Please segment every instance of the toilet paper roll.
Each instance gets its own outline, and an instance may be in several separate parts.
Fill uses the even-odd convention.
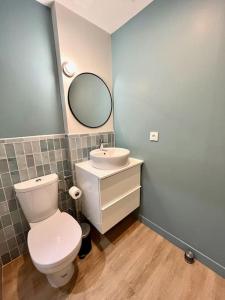
[[[69,193],[72,198],[76,200],[80,198],[82,194],[82,192],[78,187],[74,186],[73,186],[69,189]]]

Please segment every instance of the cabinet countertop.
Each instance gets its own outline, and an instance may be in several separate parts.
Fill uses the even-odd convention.
[[[120,168],[107,170],[98,169],[92,166],[92,165],[90,160],[75,164],[76,168],[79,168],[99,178],[99,179],[103,179],[121,172],[133,167],[139,165],[143,164],[144,161],[139,159],[131,158],[129,158],[129,160],[128,164]]]

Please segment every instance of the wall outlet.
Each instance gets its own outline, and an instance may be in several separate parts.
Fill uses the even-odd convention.
[[[149,140],[151,141],[155,141],[155,142],[159,141],[159,132],[153,131],[150,132]]]

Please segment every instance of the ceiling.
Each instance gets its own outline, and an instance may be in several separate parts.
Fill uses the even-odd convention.
[[[77,14],[111,34],[124,24],[139,12],[154,0],[56,0],[60,3]],[[39,2],[49,6],[55,1],[51,0],[36,0]]]

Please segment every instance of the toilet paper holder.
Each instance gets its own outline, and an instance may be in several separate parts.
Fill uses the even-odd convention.
[[[69,190],[68,192],[72,199],[74,199],[75,211],[76,218],[79,224],[80,222],[81,224],[82,219],[81,208],[81,203],[80,199],[82,195],[82,191],[77,187],[76,186],[72,186]]]
[[[72,186],[71,188],[70,186],[69,192],[70,196],[75,200],[79,199],[82,195],[82,191],[77,187],[76,186]]]

